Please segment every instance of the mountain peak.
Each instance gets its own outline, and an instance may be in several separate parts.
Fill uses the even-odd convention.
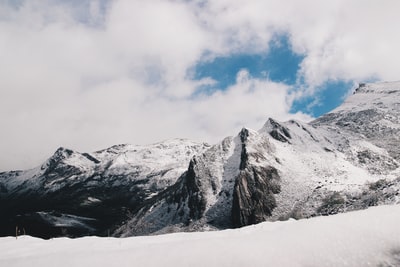
[[[74,152],[73,150],[63,147],[59,147],[56,151],[54,155],[64,154],[68,155],[72,155]]]
[[[324,121],[328,119],[329,122],[332,117],[341,117],[341,114],[347,113],[353,115],[356,113],[365,117],[366,113],[381,113],[379,114],[389,113],[397,117],[400,113],[400,82],[379,82],[377,83],[360,83],[358,88],[344,101],[344,103],[335,109],[317,119],[311,123]],[[370,115],[367,116],[371,119]]]
[[[57,215],[48,211],[56,211],[60,218],[72,218],[79,221],[80,225],[67,229],[72,236],[88,234],[108,235],[109,231],[115,236],[120,236],[238,227],[263,221],[293,218],[304,218],[320,215],[327,215],[382,204],[399,203],[400,186],[400,163],[400,82],[361,84],[354,94],[349,96],[340,107],[310,123],[292,121],[282,122],[269,118],[259,132],[244,127],[235,137],[229,137],[212,146],[183,139],[172,139],[149,145],[117,145],[107,149],[90,153],[80,153],[61,146],[40,170],[0,173],[0,205],[9,213],[4,213],[9,222],[8,228],[1,227],[0,233],[12,234],[16,224],[12,220],[21,220],[27,206],[33,213],[23,219],[29,232],[32,219],[45,229],[37,232],[38,237],[60,229],[52,221]],[[50,237],[58,234],[54,232]]]
[[[392,82],[386,82],[366,83],[359,83],[359,87],[355,90],[355,94],[363,94],[367,93],[372,94],[370,93],[381,94],[388,94],[399,93],[400,91],[400,81],[396,81]]]
[[[75,153],[73,150],[63,147],[59,147],[54,153],[48,160],[48,164],[49,164],[53,163],[58,162],[69,157]]]
[[[290,140],[292,137],[289,131],[289,129],[282,124],[275,120],[271,118],[269,118],[262,128],[262,131],[264,131],[268,133],[271,137],[279,141],[283,142],[290,143]]]

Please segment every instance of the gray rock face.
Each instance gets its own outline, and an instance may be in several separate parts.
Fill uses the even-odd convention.
[[[214,146],[200,155],[195,156],[191,161],[188,169],[181,177],[175,185],[162,193],[159,197],[155,198],[135,216],[131,220],[129,224],[119,229],[118,234],[139,234],[164,233],[177,228],[187,230],[195,230],[204,229],[204,226],[220,229],[244,226],[261,222],[270,216],[276,205],[274,195],[280,193],[280,178],[277,169],[272,166],[255,166],[252,162],[263,158],[261,151],[253,151],[246,147],[254,145],[251,135],[255,135],[247,129],[243,129],[236,138],[226,140],[219,145]],[[270,144],[263,138],[260,143],[256,142],[260,149],[264,151]],[[225,164],[223,176],[218,179],[220,169],[219,164]],[[228,167],[234,168],[233,173]],[[151,229],[146,226],[151,225]]]
[[[239,227],[259,223],[266,220],[271,215],[273,210],[277,204],[274,195],[280,193],[280,187],[278,171],[274,167],[270,166],[269,167],[251,168],[242,170],[236,180],[233,193],[232,214],[232,219],[233,227]]]
[[[267,122],[265,127],[269,128],[268,129],[268,131],[272,138],[273,138],[279,141],[284,142],[290,143],[291,136],[288,129],[280,124],[274,120],[270,118]]]
[[[247,129],[243,129],[239,135],[242,143],[241,160],[239,170],[240,170],[239,174],[236,178],[235,184],[233,189],[232,212],[232,223],[233,227],[241,227],[246,225],[255,224],[263,221],[272,214],[272,210],[276,207],[276,202],[274,195],[280,193],[280,178],[277,169],[271,166],[252,166],[248,158],[256,155],[249,155],[246,146],[249,133]],[[279,129],[285,129],[278,124],[274,122],[274,130]],[[286,137],[290,136],[288,130],[284,130]]]

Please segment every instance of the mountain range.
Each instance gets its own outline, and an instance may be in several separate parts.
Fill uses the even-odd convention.
[[[293,120],[282,122],[269,118],[259,131],[243,128],[238,134],[226,138],[216,144],[199,143],[184,139],[176,139],[145,146],[119,145],[91,153],[82,153],[61,147],[43,164],[32,170],[0,172],[0,236],[16,235],[16,231],[43,238],[62,236],[76,237],[89,235],[120,236],[145,235],[184,231],[202,231],[235,228],[267,221],[307,218],[322,215],[327,215],[366,208],[370,206],[400,203],[400,82],[363,83],[338,108],[308,123]]]

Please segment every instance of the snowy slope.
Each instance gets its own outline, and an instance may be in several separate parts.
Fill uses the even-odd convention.
[[[259,131],[244,128],[237,136],[229,138],[193,158],[187,172],[178,180],[175,186],[166,190],[163,195],[152,199],[126,224],[117,230],[117,234],[123,236],[180,231],[192,231],[238,227],[268,220],[283,220],[291,217],[304,218],[365,208],[376,205],[400,202],[400,166],[395,152],[399,146],[399,142],[389,145],[385,141],[391,142],[399,137],[395,134],[388,135],[388,126],[394,134],[399,124],[397,119],[399,114],[397,102],[400,97],[400,83],[364,84],[341,107],[309,124],[297,121],[279,122],[270,118]],[[386,122],[388,117],[392,118],[390,128]]]
[[[343,104],[331,112],[315,120],[311,125],[324,129],[328,132],[332,133],[345,134],[350,141],[356,141],[357,139],[366,140],[375,145],[387,151],[388,156],[398,160],[400,157],[400,150],[399,146],[400,138],[400,82],[380,82],[382,83],[365,84],[361,84],[354,94],[347,99]]]
[[[209,145],[197,143],[183,139],[174,139],[146,146],[124,145],[117,145],[104,150],[91,153],[82,153],[61,147],[43,165],[31,170],[0,173],[0,194],[1,214],[4,219],[0,221],[0,234],[4,235],[15,232],[15,226],[26,229],[29,234],[47,238],[67,233],[71,236],[79,236],[91,234],[106,235],[125,220],[132,209],[176,182],[179,177],[186,169],[191,157],[209,147]],[[65,221],[61,224],[57,222]]]
[[[291,220],[283,222],[267,222],[238,229],[201,233],[179,233],[147,237],[133,237],[125,239],[89,237],[74,239],[60,238],[48,240],[43,240],[26,236],[0,238],[0,266],[16,267],[31,266],[67,266],[116,266],[120,267],[129,266],[209,266],[228,267],[243,266],[332,267],[349,266],[354,267],[377,266],[394,267],[400,265],[400,205],[375,207],[366,210],[330,216],[295,221]]]
[[[40,188],[44,186],[47,190],[52,191],[71,183],[71,181],[81,182],[86,179],[94,175],[111,176],[119,176],[125,180],[142,180],[148,177],[156,177],[153,182],[155,187],[159,186],[163,188],[167,185],[173,184],[183,171],[184,172],[191,157],[209,146],[205,143],[201,144],[184,139],[174,139],[146,146],[139,146],[126,144],[113,146],[107,149],[90,153],[81,153],[64,148],[59,148],[52,157],[47,160],[44,164],[34,169],[26,171],[16,171],[8,173],[0,173],[6,191],[20,190],[17,188],[24,183],[29,183],[30,186]],[[55,179],[56,173],[50,173],[60,167],[63,167],[65,172]],[[66,174],[69,179],[64,179]]]

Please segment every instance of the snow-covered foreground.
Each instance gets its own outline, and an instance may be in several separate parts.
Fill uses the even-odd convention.
[[[267,222],[245,228],[215,232],[191,233],[179,233],[147,237],[135,237],[122,239],[90,237],[75,239],[61,238],[49,240],[43,240],[26,236],[16,239],[12,237],[0,238],[0,266],[60,266],[119,266],[208,266],[326,266],[400,266],[400,205],[376,207],[361,211],[297,221],[292,220],[284,222]]]

